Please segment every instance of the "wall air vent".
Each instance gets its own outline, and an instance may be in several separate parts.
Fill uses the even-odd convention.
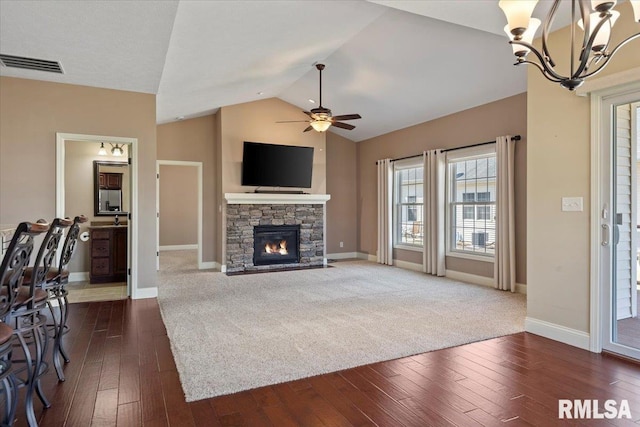
[[[4,54],[0,54],[0,62],[3,66],[49,72],[62,74],[64,73],[59,62],[34,58],[23,57]]]

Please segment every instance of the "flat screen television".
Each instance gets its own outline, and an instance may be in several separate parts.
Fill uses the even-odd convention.
[[[245,141],[243,151],[242,176],[241,182],[242,186],[288,187],[311,188],[314,148],[308,147],[280,145]]]

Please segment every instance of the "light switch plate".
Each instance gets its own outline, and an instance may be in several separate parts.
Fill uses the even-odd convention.
[[[583,211],[583,197],[562,197],[562,211]]]

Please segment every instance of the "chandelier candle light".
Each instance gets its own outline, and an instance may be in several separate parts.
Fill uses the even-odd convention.
[[[632,40],[640,37],[640,32],[628,37],[611,50],[609,50],[611,31],[621,13],[612,10],[618,1],[586,0],[571,0],[571,30],[570,75],[561,75],[556,69],[556,64],[549,53],[548,44],[548,34],[558,11],[561,0],[555,0],[544,22],[531,17],[538,0],[500,0],[499,6],[506,15],[508,23],[505,29],[518,61],[513,65],[528,64],[536,66],[548,80],[558,83],[563,87],[573,91],[583,83],[585,79],[600,72],[619,49]],[[537,29],[542,23],[542,53],[532,45]],[[576,59],[576,25],[584,32],[583,39],[579,54]],[[640,22],[640,0],[630,0],[636,23]],[[531,51],[537,57],[538,62],[528,60],[527,56]],[[577,22],[576,6],[579,10],[581,19]]]

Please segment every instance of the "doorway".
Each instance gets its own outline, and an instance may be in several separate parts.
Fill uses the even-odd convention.
[[[601,142],[598,149],[600,161],[598,210],[599,231],[599,269],[601,349],[640,360],[640,319],[638,315],[638,274],[640,215],[638,206],[640,189],[638,179],[640,156],[640,144],[638,132],[638,124],[640,117],[640,91],[632,91],[601,98]]]
[[[86,286],[81,286],[83,295],[82,300],[86,301],[92,298],[114,298],[117,292],[121,296],[137,298],[137,243],[138,233],[136,221],[137,195],[137,138],[130,138],[76,134],[56,133],[56,217],[62,217],[83,214],[90,219],[81,230],[81,234],[74,257],[76,264],[70,275],[70,281],[86,282]],[[126,230],[119,230],[118,236],[124,231],[126,238],[126,253],[121,263],[125,263],[124,285],[117,289],[102,289],[106,287],[89,285],[90,268],[85,264],[90,257],[89,226],[109,225],[115,221],[115,214],[98,215],[99,208],[93,205],[100,199],[95,197],[94,176],[96,170],[93,157],[103,161],[105,157],[98,154],[101,142],[110,147],[110,143],[125,149],[123,156],[111,158],[108,160],[118,160],[126,166],[127,172],[120,175],[126,177],[121,186],[127,190],[127,195],[122,194],[120,200],[128,206],[126,215],[121,207],[122,214],[118,216],[118,221],[127,221]],[[67,156],[75,150],[80,150],[82,159]],[[113,174],[123,172],[114,168]]]
[[[161,252],[181,252],[172,257],[162,257],[162,259],[174,259],[192,263],[199,269],[204,269],[202,244],[203,220],[203,162],[160,160],[156,162],[157,193],[156,205],[158,221],[156,222],[157,246],[156,269],[161,270]]]

